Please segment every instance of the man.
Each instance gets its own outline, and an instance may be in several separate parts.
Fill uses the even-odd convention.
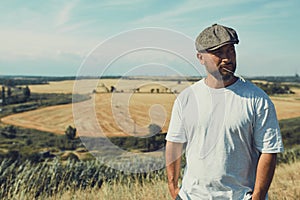
[[[274,106],[268,96],[260,89],[251,83],[235,76],[236,62],[235,44],[239,42],[235,29],[215,24],[201,32],[196,40],[197,57],[200,63],[205,66],[208,76],[184,90],[177,98],[174,103],[169,129],[166,138],[166,160],[169,190],[173,199],[194,200],[201,199],[231,199],[238,200],[245,199],[262,200],[267,199],[267,192],[273,177],[276,163],[276,154],[283,151],[283,146],[279,127]],[[185,149],[186,165],[180,189],[178,185],[180,174],[181,156]]]

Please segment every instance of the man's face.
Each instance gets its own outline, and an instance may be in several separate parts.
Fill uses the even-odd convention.
[[[201,64],[205,65],[208,73],[209,73],[215,77],[219,80],[228,81],[234,76],[233,73],[224,70],[224,68],[229,70],[233,72],[235,72],[236,68],[236,57],[235,48],[233,44],[229,44],[223,46],[218,49],[211,51],[206,52],[208,53],[198,53],[198,55],[197,55],[200,60]]]

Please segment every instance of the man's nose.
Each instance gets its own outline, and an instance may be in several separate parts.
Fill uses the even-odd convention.
[[[231,61],[231,57],[229,52],[225,52],[223,53],[221,58],[223,62],[230,62]]]

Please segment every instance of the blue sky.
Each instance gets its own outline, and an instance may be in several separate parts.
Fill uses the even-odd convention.
[[[122,1],[105,0],[101,1],[87,0],[77,0],[61,1],[55,0],[43,1],[33,0],[23,1],[22,0],[2,1],[0,9],[0,75],[48,75],[52,76],[95,75],[100,75],[104,72],[113,75],[131,74],[160,75],[173,75],[178,74],[195,75],[204,74],[203,67],[197,62],[193,42],[201,30],[215,23],[221,24],[235,28],[241,41],[237,46],[238,73],[245,76],[268,75],[294,75],[300,73],[299,52],[300,40],[299,36],[300,28],[300,13],[298,9],[300,5],[299,0],[234,0],[220,1],[216,0],[166,1],[153,0],[145,1],[140,0]],[[165,49],[186,49],[186,55],[182,56],[171,51],[165,51],[157,50],[162,47],[149,49],[153,40],[153,44],[166,43]],[[141,40],[147,40],[142,42],[146,49],[134,52],[132,44]],[[153,27],[161,32],[152,33]],[[197,65],[196,71],[190,64]],[[92,69],[88,67],[94,65]],[[125,51],[117,51],[121,49]]]

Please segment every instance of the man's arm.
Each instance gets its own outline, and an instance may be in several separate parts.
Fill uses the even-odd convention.
[[[181,143],[176,143],[168,141],[167,140],[166,147],[166,166],[168,181],[168,185],[170,193],[173,199],[175,199],[179,191],[178,182],[178,181],[180,174],[181,157],[182,153],[183,144]]]
[[[265,200],[265,197],[270,185],[271,184],[275,169],[276,165],[276,159],[277,155],[275,152],[274,154],[268,153],[262,153],[259,159],[257,167],[256,178],[255,185],[252,197],[252,200]]]

